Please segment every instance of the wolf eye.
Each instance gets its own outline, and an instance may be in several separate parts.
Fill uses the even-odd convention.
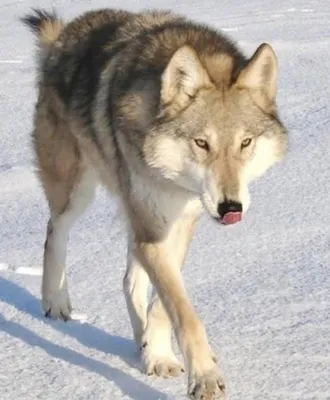
[[[241,149],[245,148],[249,146],[251,144],[252,140],[251,138],[248,138],[244,139],[241,143]]]
[[[209,150],[209,146],[206,140],[202,139],[195,139],[195,142],[197,146],[207,151]]]

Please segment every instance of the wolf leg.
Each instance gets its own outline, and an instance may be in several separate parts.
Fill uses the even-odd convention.
[[[134,239],[132,233],[129,236],[128,247],[127,268],[123,282],[123,287],[128,311],[137,348],[140,349],[141,345],[141,340],[143,332],[146,326],[147,320],[148,293],[148,289],[150,281],[148,275],[137,259],[135,253],[136,253]]]
[[[74,222],[92,200],[96,182],[96,174],[87,161],[76,138],[73,134],[66,110],[60,99],[52,89],[45,86],[41,93],[36,107],[34,131],[32,136],[36,159],[38,176],[42,184],[49,207],[50,213],[44,250],[42,288],[42,303],[46,316],[66,319],[70,318],[71,307],[65,270],[66,248],[70,229]]]
[[[225,390],[223,382],[217,367],[203,326],[196,314],[187,296],[181,276],[180,269],[175,262],[173,255],[173,244],[177,242],[178,237],[172,232],[163,242],[140,242],[138,248],[140,261],[144,266],[149,275],[168,314],[174,328],[176,337],[184,357],[189,377],[189,395],[194,399],[225,399]],[[155,328],[150,335],[156,337],[161,331],[164,336],[166,332],[160,328],[160,331],[156,329],[156,320],[159,324],[159,318],[156,317],[152,323],[155,324]],[[144,337],[148,335],[148,326],[147,328]],[[160,339],[156,347],[160,348]],[[153,348],[154,354],[156,353],[155,346]],[[148,348],[148,341],[145,347]],[[167,345],[163,343],[164,348]]]
[[[166,378],[172,376],[177,376],[184,371],[183,366],[177,358],[172,349],[171,332],[171,323],[160,299],[157,293],[154,293],[148,314],[147,325],[141,340],[141,359],[144,371],[149,375],[155,374]]]
[[[45,244],[43,269],[42,292],[42,304],[46,316],[56,318],[69,319],[72,309],[68,289],[65,265],[68,238],[70,229],[75,221],[84,211],[93,199],[95,184],[95,177],[92,171],[88,170],[83,172],[69,196],[62,212],[57,212],[56,208],[50,197],[50,192],[48,196],[51,212],[51,217],[48,223],[47,236]],[[55,186],[60,183],[54,183]],[[56,189],[61,190],[61,188]]]
[[[172,343],[171,339],[172,325],[167,313],[156,291],[155,290],[149,309],[147,325],[142,339],[141,348],[141,356],[144,367],[147,374],[154,374],[165,377],[176,376],[183,372],[183,367],[175,355],[172,349]],[[171,241],[173,241],[171,251],[172,263],[172,267],[179,271],[181,270],[183,265],[188,246],[194,231],[195,219],[186,218],[178,221],[173,229]]]

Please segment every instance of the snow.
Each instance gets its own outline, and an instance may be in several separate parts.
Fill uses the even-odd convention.
[[[252,187],[252,206],[243,223],[227,228],[218,227],[206,216],[201,219],[190,249],[184,272],[187,289],[206,327],[213,348],[218,357],[232,400],[289,400],[330,399],[330,136],[329,87],[330,3],[326,0],[280,0],[269,2],[254,0],[243,2],[236,0],[151,1],[57,0],[51,3],[65,17],[70,18],[88,9],[107,6],[133,9],[167,7],[223,30],[238,41],[248,55],[264,40],[272,44],[279,58],[280,73],[278,103],[281,115],[290,132],[290,150],[286,159]],[[43,317],[40,306],[40,272],[47,216],[46,202],[33,172],[30,138],[33,108],[36,95],[34,85],[33,37],[17,21],[32,6],[50,6],[48,1],[2,0],[0,6],[0,342],[0,400],[57,399],[123,399],[146,400],[185,399],[186,376],[169,380],[145,376],[140,372],[122,290],[122,281],[125,265],[125,234],[114,203],[101,189],[92,207],[77,223],[72,231],[68,257],[70,289],[78,320],[68,323],[51,321]]]

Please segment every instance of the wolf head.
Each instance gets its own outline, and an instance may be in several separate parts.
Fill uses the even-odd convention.
[[[166,178],[187,189],[198,194],[206,210],[216,219],[226,224],[230,224],[239,221],[249,206],[249,198],[248,183],[260,176],[284,155],[287,147],[287,137],[285,129],[277,116],[275,103],[277,70],[276,57],[270,45],[262,44],[235,79],[234,82],[230,81],[230,59],[221,65],[228,71],[222,71],[223,82],[216,82],[211,60],[200,58],[192,48],[185,46],[176,51],[167,66],[162,76],[161,99],[162,111],[152,132],[146,139],[144,147],[146,161],[150,167],[155,168]]]

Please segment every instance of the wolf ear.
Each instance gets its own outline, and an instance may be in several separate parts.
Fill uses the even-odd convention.
[[[194,96],[198,89],[203,86],[211,84],[210,79],[206,71],[194,50],[188,46],[183,46],[176,51],[170,60],[162,76],[161,98],[164,105],[173,101],[184,102],[184,99]]]
[[[265,43],[259,46],[245,67],[240,73],[237,80],[238,87],[242,87],[254,90],[260,91],[266,95],[269,100],[274,101],[276,94],[277,69],[277,58],[271,46]]]

